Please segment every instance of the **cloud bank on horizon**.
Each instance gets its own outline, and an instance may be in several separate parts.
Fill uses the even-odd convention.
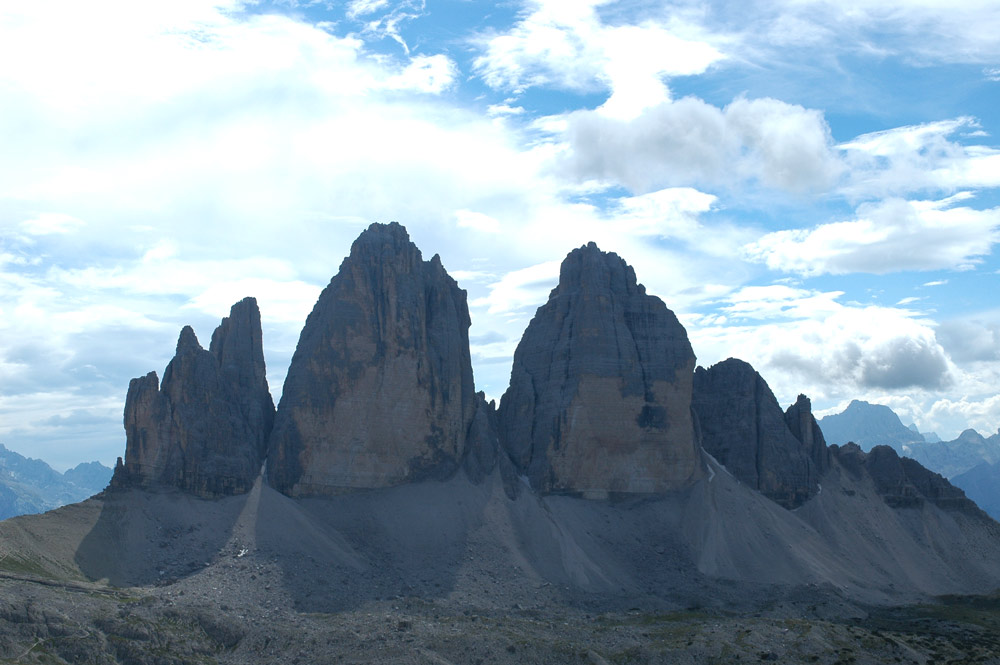
[[[508,383],[511,355],[529,319],[554,285],[564,253],[591,240],[631,262],[641,282],[680,315],[702,366],[735,356],[754,364],[785,404],[804,391],[821,413],[842,409],[853,397],[889,405],[906,420],[949,439],[968,425],[992,433],[1000,424],[1000,307],[997,302],[1000,230],[1000,116],[1000,10],[993,1],[763,1],[521,0],[498,4],[448,0],[354,0],[344,3],[249,0],[180,0],[170,3],[36,1],[0,9],[0,443],[63,468],[91,458],[110,464],[125,448],[120,416],[129,378],[164,370],[182,324],[192,324],[204,343],[233,301],[254,294],[262,309],[269,383],[277,396],[304,319],[359,232],[372,221],[400,221],[425,253],[437,253],[471,298],[473,360],[478,388],[499,399]]]

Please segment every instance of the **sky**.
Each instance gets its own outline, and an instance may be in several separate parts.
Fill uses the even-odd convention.
[[[182,326],[192,324],[204,347],[232,303],[252,294],[261,307],[268,380],[276,400],[305,317],[359,234],[371,222],[399,221],[428,259],[436,253],[469,296],[470,340],[477,388],[498,400],[508,384],[512,354],[527,323],[557,281],[559,263],[570,250],[591,241],[629,261],[641,282],[679,316],[702,367],[736,356],[757,368],[784,407],[805,392],[819,415],[841,411],[853,398],[890,405],[906,423],[950,440],[968,426],[990,435],[1000,427],[1000,111],[1000,7],[992,0],[760,0],[706,2],[623,0],[352,0],[348,2],[173,0],[169,2],[35,0],[0,4],[0,444],[63,469],[91,459],[110,465],[126,448],[121,416],[129,380],[155,370],[161,377]]]

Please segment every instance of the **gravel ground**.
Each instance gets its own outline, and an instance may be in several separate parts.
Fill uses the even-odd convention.
[[[0,523],[0,663],[592,663],[1000,663],[1000,596],[939,598],[884,586],[863,590],[865,570],[851,571],[852,585],[827,581],[856,562],[831,559],[814,530],[719,473],[705,496],[590,502],[561,496],[541,499],[526,492],[512,500],[498,478],[477,486],[460,479],[347,495],[331,500],[292,500],[259,485],[249,495],[207,502],[176,492],[127,492],[106,495],[52,512]],[[743,576],[739,583],[724,574],[726,565]],[[831,501],[829,511],[851,506]],[[711,522],[730,519],[731,529]]]

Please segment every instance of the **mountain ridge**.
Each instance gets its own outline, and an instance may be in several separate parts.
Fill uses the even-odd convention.
[[[261,602],[294,613],[340,613],[403,597],[454,609],[520,607],[666,610],[703,602],[758,610],[763,599],[811,598],[811,605],[910,602],[945,593],[971,593],[1000,587],[1000,526],[943,477],[885,447],[827,446],[806,395],[783,411],[764,380],[749,364],[734,359],[699,369],[683,328],[663,302],[647,294],[624,259],[589,244],[569,253],[557,285],[521,339],[510,388],[498,407],[475,389],[468,363],[468,315],[464,295],[436,257],[426,262],[400,225],[372,225],[358,239],[308,321],[265,450],[257,396],[263,372],[256,302],[238,302],[219,328],[243,342],[235,367],[226,367],[228,343],[202,349],[190,328],[183,329],[163,383],[137,378],[124,412],[127,451],[109,490],[81,504],[0,524],[0,539],[13,550],[0,563],[53,578],[148,589],[169,602],[237,606],[244,617],[259,617]],[[226,454],[240,464],[227,466],[215,460]]]
[[[111,479],[113,470],[95,461],[81,463],[63,473],[54,470],[42,460],[24,457],[0,444],[0,520],[20,515],[44,512],[71,503],[83,500],[102,491]]]

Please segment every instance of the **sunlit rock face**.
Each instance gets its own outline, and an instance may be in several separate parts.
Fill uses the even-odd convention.
[[[694,379],[694,410],[698,417],[703,447],[740,480],[786,508],[796,508],[817,492],[819,478],[826,467],[826,447],[811,412],[809,400],[803,396],[785,414],[764,379],[745,361],[730,358],[707,369],[697,368]]]
[[[155,371],[130,382],[125,405],[126,454],[115,470],[112,487],[175,487],[201,496],[214,497],[248,492],[260,472],[274,415],[274,407],[267,385],[263,352],[260,316],[255,299],[248,298],[232,306],[230,314],[214,332],[209,350],[203,350],[190,326],[181,330],[174,357],[167,366],[161,385]]]
[[[307,320],[288,371],[269,446],[268,480],[276,489],[293,496],[328,495],[351,489],[384,487],[424,478],[448,476],[459,467],[476,410],[475,395],[468,340],[470,320],[465,293],[447,273],[437,255],[427,262],[400,224],[372,224],[353,244],[351,252],[322,294]]]
[[[610,493],[654,493],[685,487],[703,474],[690,406],[695,357],[683,326],[659,298],[647,295],[631,267],[614,253],[604,253],[592,243],[571,252],[562,263],[559,283],[531,321],[515,352],[510,386],[502,398],[498,418],[502,446],[520,472],[527,476],[532,486],[544,492],[565,492],[600,498]]]

